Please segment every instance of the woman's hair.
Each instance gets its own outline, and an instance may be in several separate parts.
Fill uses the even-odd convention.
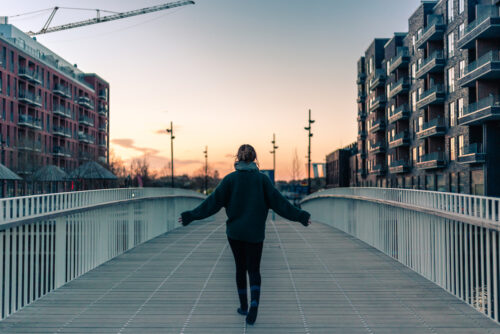
[[[255,161],[257,157],[255,150],[251,145],[247,144],[244,144],[239,147],[236,158],[237,162],[241,161],[249,163]]]

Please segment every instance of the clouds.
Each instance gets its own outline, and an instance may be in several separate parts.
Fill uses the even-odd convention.
[[[111,142],[116,145],[120,146],[124,148],[132,149],[140,152],[144,155],[154,155],[160,152],[159,151],[159,150],[153,148],[145,147],[139,147],[135,146],[134,141],[133,139],[129,138],[123,138],[119,139],[112,139]]]

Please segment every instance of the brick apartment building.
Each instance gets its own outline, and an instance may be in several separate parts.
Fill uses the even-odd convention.
[[[442,0],[437,1],[423,1],[409,19],[408,32],[395,34],[389,39],[375,39],[358,62],[357,84],[358,88],[358,151],[349,158],[356,171],[351,171],[351,186],[371,186],[421,189],[500,196],[500,0]]]
[[[1,151],[0,162],[21,176],[27,177],[42,166],[51,164],[59,167],[69,173],[83,163],[89,160],[107,163],[109,154],[109,84],[97,75],[83,72],[13,26],[4,23],[0,27],[0,129]]]

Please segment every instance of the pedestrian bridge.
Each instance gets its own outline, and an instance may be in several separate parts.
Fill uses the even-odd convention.
[[[306,228],[299,224],[280,219],[268,221],[262,263],[262,293],[258,319],[254,326],[246,326],[244,318],[236,313],[238,301],[234,279],[234,263],[227,243],[222,212],[210,220],[193,223],[186,227],[177,228],[176,218],[180,212],[199,203],[203,197],[195,193],[174,189],[122,189],[37,196],[0,200],[0,264],[1,310],[0,333],[365,333],[500,333],[498,322],[498,226],[500,207],[497,199],[442,193],[389,189],[360,188],[329,190],[312,195],[303,202],[303,207],[313,213],[313,224]]]

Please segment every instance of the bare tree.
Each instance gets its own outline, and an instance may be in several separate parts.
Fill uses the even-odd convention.
[[[302,172],[301,168],[302,164],[299,158],[297,148],[295,148],[293,153],[292,160],[292,180],[295,181],[299,180],[301,178]]]
[[[125,164],[121,158],[121,157],[117,156],[116,152],[112,149],[110,151],[110,155],[108,169],[119,178],[124,178],[126,177],[128,173]]]

